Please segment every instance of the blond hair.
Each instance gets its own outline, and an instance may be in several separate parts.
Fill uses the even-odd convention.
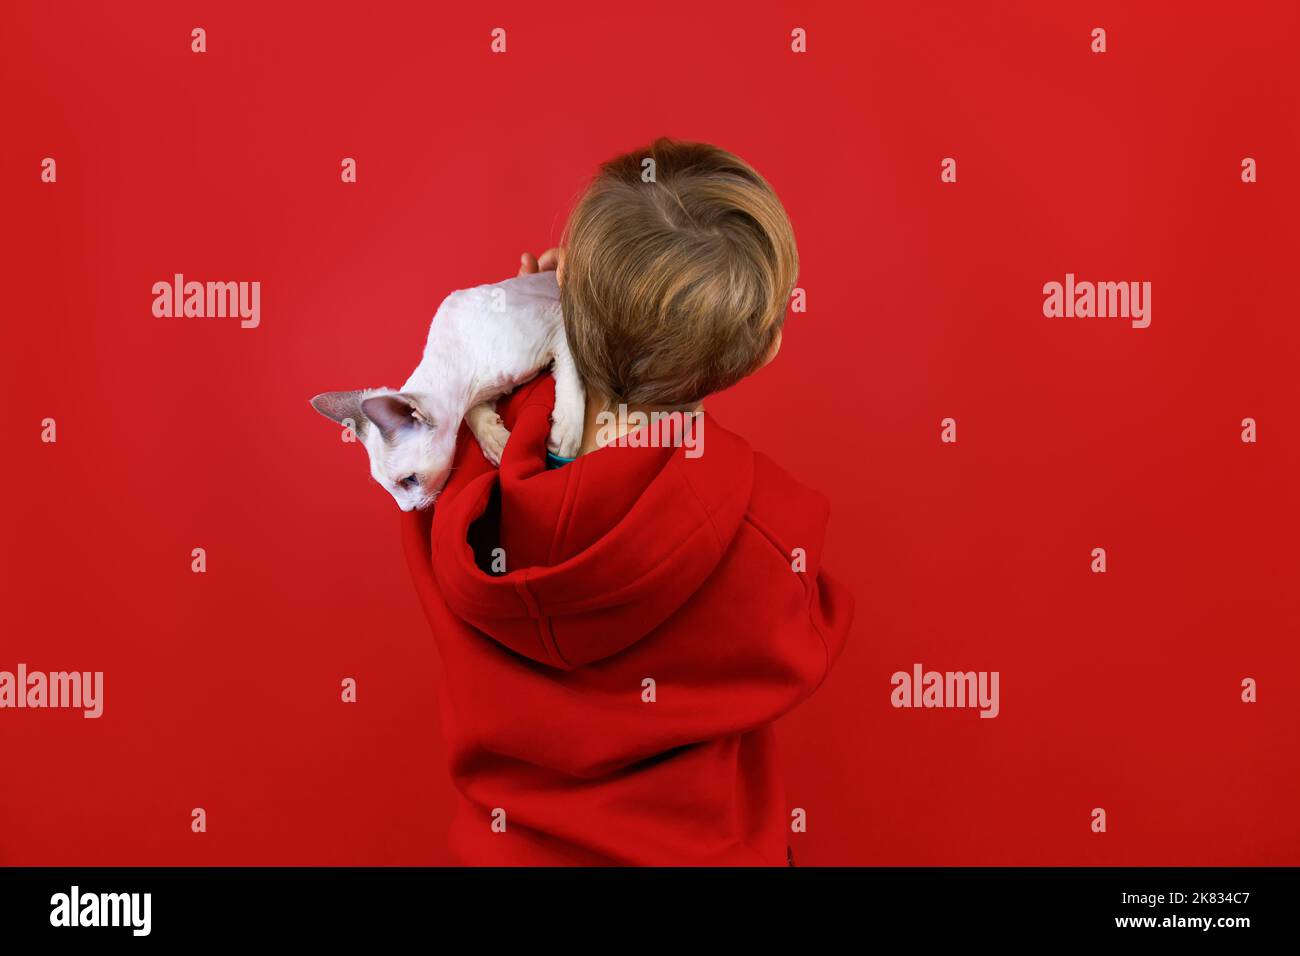
[[[568,341],[580,375],[588,388],[608,401],[636,405],[685,407],[732,385],[761,366],[777,341],[799,266],[792,226],[777,196],[765,180],[742,159],[716,146],[659,139],[646,148],[605,162],[571,214],[565,230],[565,260],[561,298]]]

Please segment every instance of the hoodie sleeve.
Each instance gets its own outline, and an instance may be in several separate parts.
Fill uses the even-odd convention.
[[[854,615],[854,598],[849,589],[823,566],[826,534],[830,515],[830,504],[824,496],[802,485],[764,455],[757,454],[754,494],[747,520],[768,542],[801,583],[806,595],[806,625],[821,641],[826,650],[822,681],[842,653]],[[806,688],[810,694],[815,687]]]

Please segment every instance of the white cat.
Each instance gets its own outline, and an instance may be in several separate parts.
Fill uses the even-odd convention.
[[[453,293],[442,302],[433,319],[421,361],[400,391],[384,388],[322,393],[311,400],[312,407],[330,419],[351,427],[367,448],[372,476],[392,495],[404,512],[426,507],[434,503],[449,475],[461,419],[468,423],[488,461],[497,466],[509,434],[495,410],[495,401],[551,364],[555,380],[555,400],[548,450],[562,457],[576,457],[582,438],[585,398],[564,333],[555,272],[541,272]]]

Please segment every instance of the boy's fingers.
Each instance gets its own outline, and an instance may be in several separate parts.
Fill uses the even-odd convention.
[[[538,260],[538,266],[541,271],[549,271],[557,269],[560,261],[560,256],[561,250],[557,248],[550,248],[545,251]]]
[[[535,273],[539,271],[539,267],[538,260],[530,253],[526,252],[521,255],[521,263],[518,275],[523,275]]]

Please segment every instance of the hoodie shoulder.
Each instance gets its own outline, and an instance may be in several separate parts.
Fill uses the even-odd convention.
[[[511,392],[499,398],[497,402],[497,412],[502,418],[508,429],[513,430],[516,422],[523,411],[532,406],[544,407],[548,414],[554,403],[554,378],[548,370],[543,372],[517,387]]]
[[[821,493],[801,483],[765,454],[755,451],[753,487],[745,519],[770,542],[788,563],[796,547],[806,555],[808,575],[815,577],[819,568],[830,508],[828,499]]]

